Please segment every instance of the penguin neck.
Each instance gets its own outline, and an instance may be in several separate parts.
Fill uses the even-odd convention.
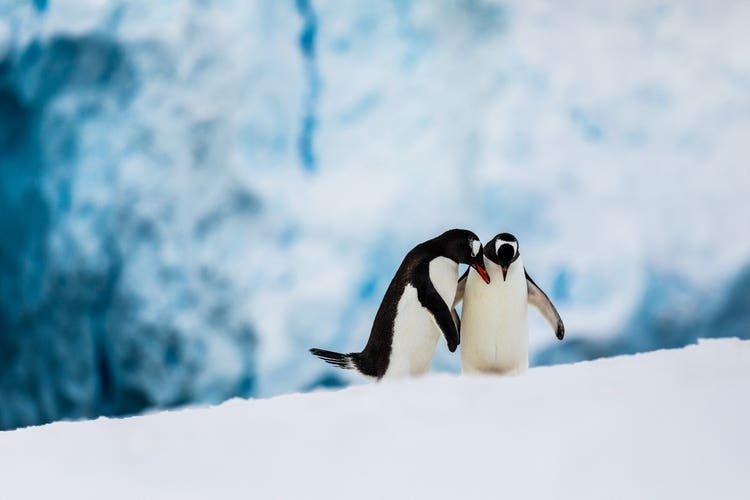
[[[509,265],[505,279],[503,279],[501,266],[488,259],[485,259],[486,268],[491,280],[491,285],[496,283],[500,286],[510,286],[515,284],[522,280],[525,282],[525,277],[524,266],[520,254],[517,259]]]
[[[411,251],[418,260],[422,262],[428,262],[428,263],[437,258],[442,257],[457,264],[453,259],[446,254],[446,248],[438,242],[434,240],[429,240],[418,245]]]

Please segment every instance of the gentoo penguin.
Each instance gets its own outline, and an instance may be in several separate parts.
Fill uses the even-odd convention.
[[[564,325],[557,311],[545,293],[539,288],[526,271],[520,255],[517,238],[508,233],[500,233],[484,247],[486,269],[491,279],[489,286],[480,282],[478,274],[468,271],[460,279],[453,307],[463,298],[461,359],[463,372],[486,372],[506,374],[519,373],[528,368],[528,330],[527,315],[529,302],[537,308],[554,330],[558,339],[562,340],[564,336]]]
[[[380,379],[384,377],[391,378],[422,374],[429,369],[432,356],[441,333],[445,336],[450,351],[454,353],[459,343],[459,325],[452,306],[457,288],[459,262],[470,265],[487,284],[490,280],[484,267],[483,250],[480,239],[474,233],[467,230],[452,229],[435,238],[419,244],[406,255],[390,284],[376,314],[368,342],[362,352],[343,354],[314,348],[310,350],[312,354],[337,367],[357,370],[362,374]]]

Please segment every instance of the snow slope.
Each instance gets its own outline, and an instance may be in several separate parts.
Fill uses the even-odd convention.
[[[0,433],[0,498],[384,498],[590,498],[746,498],[750,487],[750,342],[722,338],[682,349],[534,369],[518,378],[435,376],[403,382],[366,385],[333,392],[288,395],[265,400],[232,400],[216,407],[170,412],[124,419],[55,424]]]

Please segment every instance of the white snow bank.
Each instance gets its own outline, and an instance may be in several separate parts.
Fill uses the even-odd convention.
[[[217,407],[169,412],[125,419],[56,424],[0,433],[0,498],[384,498],[680,498],[747,498],[750,485],[750,341],[727,339],[704,342],[688,348],[536,369],[516,378],[431,376],[405,382],[365,385],[334,392],[282,396],[266,400],[233,400]]]

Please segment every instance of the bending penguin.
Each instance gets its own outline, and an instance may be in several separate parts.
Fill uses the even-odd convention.
[[[376,314],[368,342],[362,352],[345,354],[314,348],[309,351],[332,365],[346,369],[355,369],[364,375],[380,379],[422,374],[428,370],[435,347],[441,334],[445,337],[450,351],[454,353],[459,343],[460,324],[452,306],[456,295],[459,263],[469,264],[475,271],[477,276],[489,283],[490,279],[485,268],[481,242],[475,234],[467,230],[452,229],[435,238],[419,244],[406,255],[390,284]]]
[[[564,336],[564,325],[557,311],[545,293],[539,288],[526,271],[521,258],[517,239],[509,233],[500,233],[483,248],[487,263],[486,269],[491,279],[489,286],[479,282],[479,276],[469,270],[460,278],[453,308],[463,299],[462,322],[462,347],[461,351],[462,371],[468,373],[484,372],[506,374],[520,373],[528,368],[528,304],[534,305],[552,327],[558,339],[562,340]]]

